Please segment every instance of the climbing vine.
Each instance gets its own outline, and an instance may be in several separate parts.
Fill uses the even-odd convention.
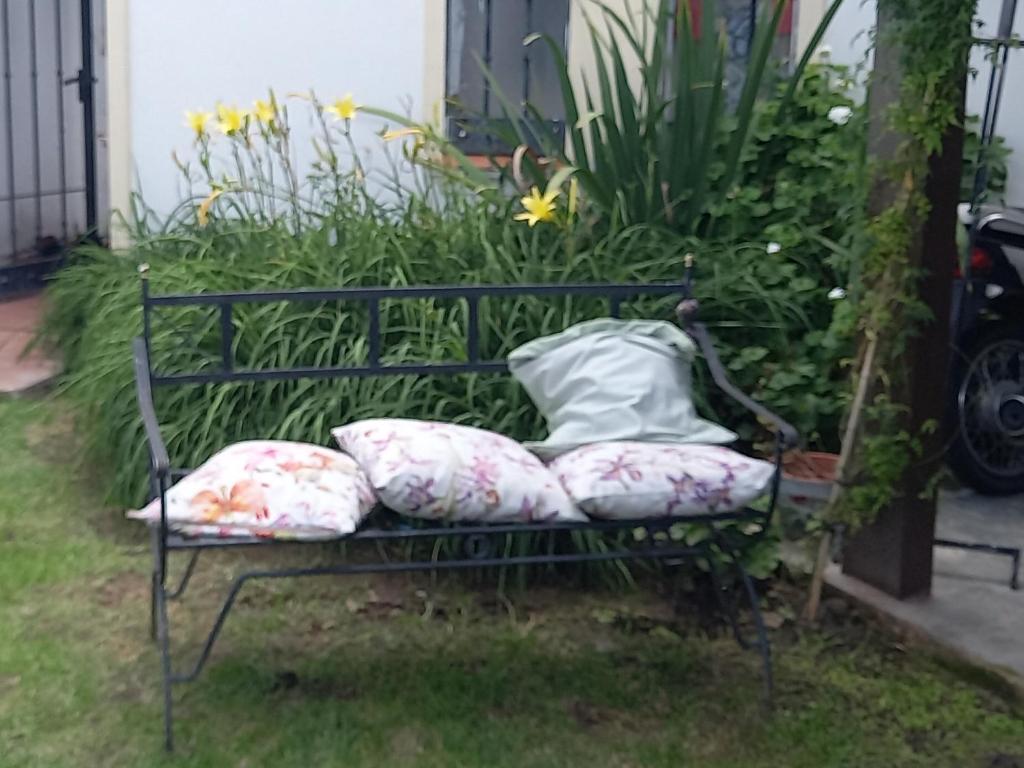
[[[886,131],[900,140],[894,152],[871,168],[861,276],[863,288],[859,320],[861,342],[855,368],[857,384],[847,435],[854,438],[852,446],[845,446],[839,481],[846,489],[836,501],[832,513],[837,520],[855,526],[869,522],[892,500],[894,490],[913,462],[922,460],[922,439],[936,424],[910,425],[908,402],[908,374],[905,358],[910,344],[932,316],[918,294],[923,271],[914,255],[919,230],[930,209],[924,190],[929,170],[929,158],[941,151],[947,131],[962,120],[963,89],[969,53],[973,42],[973,22],[977,0],[879,0],[879,12],[885,23],[880,23],[875,56],[881,42],[899,52],[900,98],[883,114],[871,115],[874,120],[886,119]],[[876,69],[875,78],[892,74]]]

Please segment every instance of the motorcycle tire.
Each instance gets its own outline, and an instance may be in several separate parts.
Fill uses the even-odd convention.
[[[951,412],[954,435],[947,456],[947,463],[960,480],[982,494],[1005,495],[1024,492],[1024,324],[1000,324],[982,332],[964,356],[954,361],[951,382]]]

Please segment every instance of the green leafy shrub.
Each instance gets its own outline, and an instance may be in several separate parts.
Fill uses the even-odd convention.
[[[133,394],[129,341],[141,331],[139,263],[149,263],[151,288],[156,294],[294,287],[473,283],[646,282],[680,279],[683,254],[693,245],[660,229],[640,226],[613,231],[530,229],[511,221],[511,212],[469,199],[441,213],[420,204],[404,210],[374,209],[297,233],[284,226],[259,226],[236,220],[140,240],[128,255],[87,248],[54,280],[49,331],[63,342],[68,362],[67,391],[81,407],[92,456],[113,473],[113,498],[125,504],[140,502],[146,481],[144,442]],[[256,437],[329,441],[328,428],[358,417],[381,415],[439,418],[477,424],[527,439],[543,436],[543,424],[522,391],[509,378],[461,376],[314,382],[186,386],[157,391],[157,404],[175,463],[190,467],[231,441]],[[791,337],[814,332],[805,302],[820,301],[816,286],[794,301],[791,265],[783,257],[767,260],[762,248],[703,249],[697,286],[709,321],[729,338],[725,347],[738,381],[766,392],[758,377],[787,357]],[[361,308],[324,304],[279,303],[235,308],[235,353],[240,367],[341,364],[365,359],[365,321]],[[465,306],[411,301],[384,306],[384,359],[464,359]],[[607,311],[597,300],[508,300],[481,303],[482,339],[484,354],[497,356],[530,339]],[[153,364],[163,371],[197,370],[218,365],[219,339],[217,317],[207,312],[163,309],[154,319]],[[648,300],[624,305],[625,314],[671,319],[672,301]],[[751,439],[757,430],[740,414],[713,402],[720,419],[742,426]]]
[[[961,201],[968,201],[972,197],[979,160],[984,159],[988,165],[987,183],[983,202],[1000,205],[1004,203],[1008,170],[1008,159],[1012,150],[1007,146],[1004,136],[996,136],[991,144],[982,151],[981,139],[978,127],[980,119],[977,115],[970,115],[966,120],[963,154],[963,170],[960,194]]]

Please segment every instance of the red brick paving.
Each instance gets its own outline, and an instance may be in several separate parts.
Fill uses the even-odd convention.
[[[60,372],[60,363],[40,348],[25,352],[41,322],[45,307],[43,294],[38,294],[0,303],[0,395],[11,395],[25,393],[50,381]]]

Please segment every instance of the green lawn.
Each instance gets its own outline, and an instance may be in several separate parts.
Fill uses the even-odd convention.
[[[393,766],[773,766],[1011,766],[1024,755],[1024,724],[1014,706],[987,689],[974,685],[920,649],[907,648],[856,618],[828,631],[784,627],[776,633],[778,707],[767,719],[760,710],[757,662],[724,637],[706,640],[685,623],[676,627],[666,601],[650,590],[616,594],[576,588],[536,589],[502,604],[492,588],[471,589],[464,581],[432,585],[427,578],[323,580],[257,585],[244,593],[203,678],[176,691],[179,753],[173,758],[163,756],[156,655],[147,637],[147,544],[136,528],[102,505],[87,472],[77,466],[66,413],[54,402],[0,401],[0,767],[123,766]],[[243,562],[232,554],[202,563],[186,600],[172,609],[175,647],[193,654],[231,575]],[[275,556],[308,559],[308,551]],[[316,557],[337,556],[325,548]]]

